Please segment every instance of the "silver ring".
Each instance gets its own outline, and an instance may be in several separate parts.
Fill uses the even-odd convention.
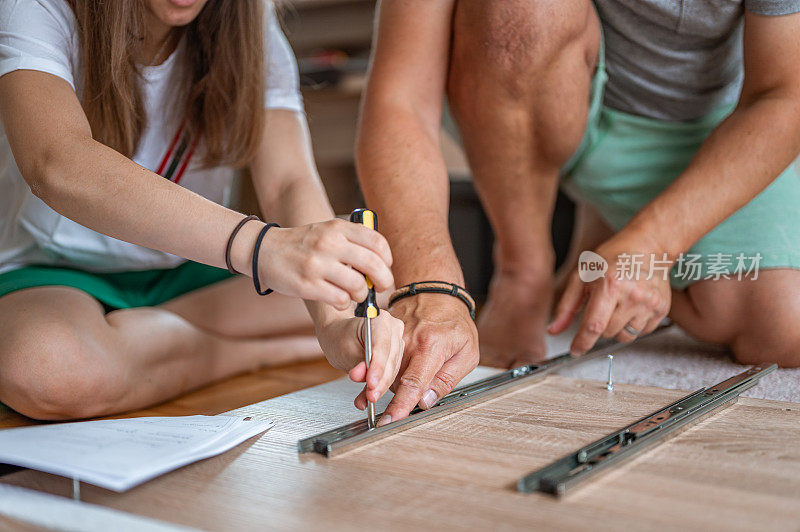
[[[628,333],[633,336],[638,337],[641,333],[641,331],[637,330],[630,325],[630,323],[629,323],[625,325],[623,329]]]

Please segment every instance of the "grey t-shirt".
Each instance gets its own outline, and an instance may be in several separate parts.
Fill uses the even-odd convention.
[[[608,79],[604,101],[609,107],[637,115],[672,121],[681,121],[697,119],[720,107],[737,102],[743,79],[742,32],[745,9],[756,14],[774,16],[800,12],[800,0],[594,0],[601,19],[604,34]]]

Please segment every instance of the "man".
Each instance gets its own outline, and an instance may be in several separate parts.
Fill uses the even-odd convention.
[[[544,334],[564,332],[582,308],[583,317],[570,349],[581,355],[601,336],[627,341],[653,330],[666,314],[697,338],[728,345],[743,364],[774,360],[786,366],[800,365],[800,333],[792,322],[800,306],[800,181],[791,165],[800,150],[800,0],[662,1],[650,0],[574,0],[386,0],[380,4],[377,37],[363,110],[357,153],[359,176],[369,205],[382,214],[382,230],[393,248],[396,285],[439,279],[463,286],[463,278],[447,233],[448,180],[437,140],[444,95],[448,98],[462,136],[476,186],[496,235],[495,276],[477,329],[463,302],[447,294],[425,293],[397,301],[390,310],[405,323],[406,350],[394,398],[386,413],[393,421],[405,416],[417,404],[428,409],[478,364],[478,327],[482,362],[507,367],[544,357]],[[553,255],[548,231],[559,180],[581,205],[573,251],[594,250],[608,265],[607,275],[586,284],[573,269],[548,328],[553,292]],[[685,277],[686,265],[693,261],[701,276]]]

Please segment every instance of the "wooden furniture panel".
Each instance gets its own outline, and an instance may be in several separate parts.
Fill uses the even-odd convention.
[[[555,376],[519,391],[426,424],[333,459],[297,455],[295,446],[298,439],[361,417],[350,404],[358,385],[340,380],[235,411],[277,420],[275,428],[220,457],[197,463],[122,494],[87,486],[82,490],[85,500],[173,522],[218,530],[272,528],[304,530],[317,528],[354,529],[373,527],[392,529],[444,528],[453,529],[530,529],[534,526],[565,529],[657,529],[796,530],[800,519],[800,405],[752,399],[742,400],[621,469],[601,477],[559,501],[543,494],[519,495],[512,486],[520,476],[679,397],[685,392],[619,384],[612,393],[600,382],[574,380]],[[26,470],[6,476],[2,481],[61,494],[69,493],[68,480]]]

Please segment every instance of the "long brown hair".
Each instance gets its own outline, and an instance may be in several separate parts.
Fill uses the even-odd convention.
[[[195,20],[184,28],[185,52],[181,57],[184,62],[176,78],[175,97],[178,121],[185,121],[188,132],[201,136],[205,166],[225,164],[242,167],[251,160],[262,135],[265,59],[263,18],[264,0],[209,0]],[[90,123],[94,138],[129,157],[133,155],[145,125],[145,111],[138,85],[140,73],[137,63],[146,29],[144,0],[70,0],[78,23],[83,67],[82,105]]]

